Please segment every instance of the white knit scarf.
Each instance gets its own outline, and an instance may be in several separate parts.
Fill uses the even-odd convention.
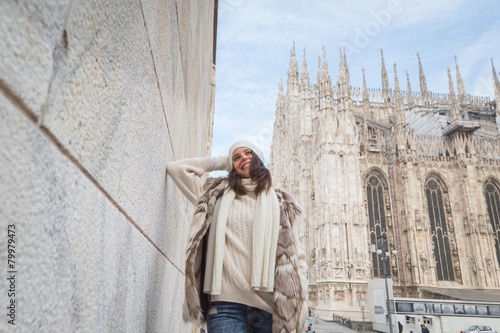
[[[274,287],[274,276],[276,256],[276,251],[279,229],[279,203],[274,189],[272,187],[267,191],[262,191],[257,197],[256,205],[253,222],[252,251],[252,267],[251,286],[253,290],[260,291],[272,292]],[[219,295],[221,292],[223,263],[225,246],[225,232],[230,208],[237,194],[232,189],[228,188],[217,202],[214,211],[213,221],[210,228],[208,241],[204,291],[212,295]],[[249,179],[242,179],[242,184],[246,191],[250,192],[255,190],[256,184]]]

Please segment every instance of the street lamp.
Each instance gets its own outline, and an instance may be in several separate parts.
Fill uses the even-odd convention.
[[[383,267],[384,273],[385,286],[386,296],[386,305],[389,318],[389,323],[390,333],[393,333],[392,320],[390,304],[389,297],[389,291],[388,287],[387,276],[386,261],[389,256],[389,252],[386,252],[386,248],[384,245],[384,241],[387,241],[387,235],[385,234],[381,234],[383,235],[377,237],[377,248],[378,246],[377,254],[382,256]],[[393,254],[397,253],[396,249],[395,251],[394,249]]]
[[[360,301],[360,305],[362,313],[363,329],[363,333],[365,333],[365,321],[364,316],[365,304],[366,304],[364,299],[361,299]],[[361,296],[363,297],[362,294]]]

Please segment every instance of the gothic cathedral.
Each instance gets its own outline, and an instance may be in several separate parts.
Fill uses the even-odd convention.
[[[295,47],[291,50],[286,93],[280,83],[277,102],[270,165],[276,187],[284,188],[291,192],[305,209],[298,235],[308,257],[310,287],[309,292],[309,305],[330,314],[341,314],[360,319],[360,300],[366,299],[367,280],[384,276],[382,256],[377,253],[377,240],[386,236],[387,273],[392,280],[394,296],[418,298],[453,298],[453,291],[459,289],[500,291],[500,102],[500,83],[492,61],[495,100],[467,94],[456,60],[456,92],[451,73],[448,68],[449,94],[428,92],[420,58],[418,54],[420,92],[412,91],[407,71],[407,91],[401,90],[397,71],[394,63],[395,88],[391,90],[382,52],[382,89],[368,89],[363,69],[363,88],[351,87],[345,50],[340,51],[339,72],[336,84],[332,83],[323,48],[323,62],[318,58],[317,84],[311,85],[304,56],[300,81]]]

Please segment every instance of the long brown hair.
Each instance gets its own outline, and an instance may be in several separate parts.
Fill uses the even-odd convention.
[[[272,185],[272,179],[270,171],[265,167],[262,161],[255,152],[252,151],[252,159],[250,163],[250,176],[253,181],[257,183],[254,193],[257,195],[264,190],[268,190]],[[246,195],[246,191],[241,183],[242,178],[236,171],[233,167],[228,176],[228,181],[231,188],[236,194],[241,195]]]

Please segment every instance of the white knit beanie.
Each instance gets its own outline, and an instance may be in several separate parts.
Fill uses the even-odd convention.
[[[243,147],[250,148],[261,160],[264,164],[264,156],[262,152],[257,146],[250,142],[245,140],[241,140],[236,142],[230,147],[228,154],[229,162],[230,160],[231,170],[233,167],[232,158],[234,150],[238,148]]]

